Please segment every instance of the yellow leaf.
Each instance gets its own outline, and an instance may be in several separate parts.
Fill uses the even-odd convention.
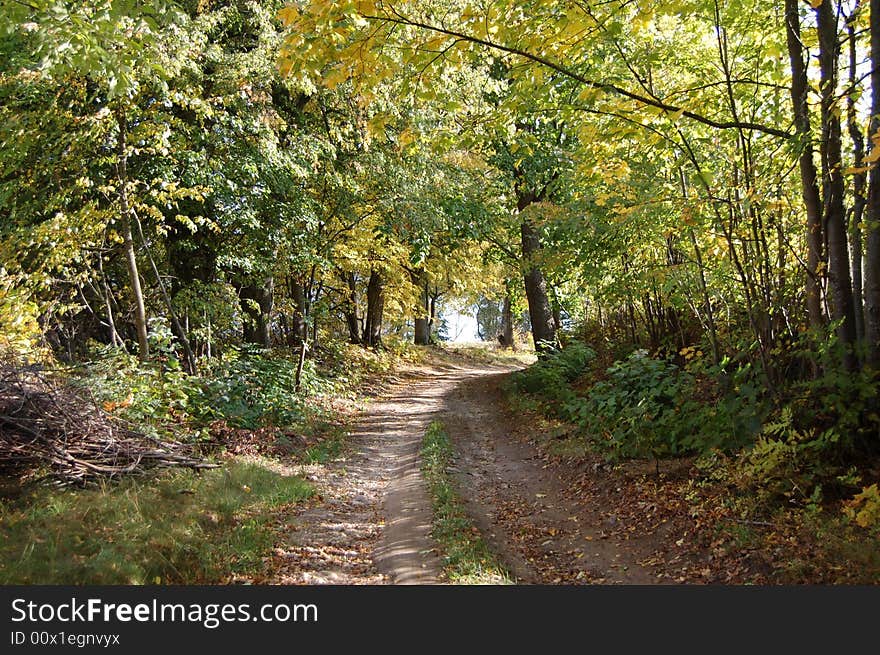
[[[358,12],[362,15],[376,15],[376,8],[375,4],[373,0],[361,0],[356,3],[356,8]]]
[[[812,8],[816,9],[821,6],[823,0],[809,0],[810,4]]]
[[[871,150],[871,152],[863,158],[863,163],[872,163],[880,160],[880,147],[876,147]]]
[[[327,75],[323,77],[322,82],[325,87],[329,89],[332,89],[348,79],[348,72],[343,66],[338,66],[331,70]]]
[[[367,125],[367,132],[369,136],[375,139],[382,139],[385,135],[385,128],[390,119],[389,115],[379,114],[370,119]]]
[[[277,18],[286,28],[295,22],[299,16],[299,12],[297,8],[293,6],[286,6],[277,11]]]
[[[417,137],[415,133],[408,128],[402,131],[398,137],[398,142],[401,148],[403,148],[415,141]]]

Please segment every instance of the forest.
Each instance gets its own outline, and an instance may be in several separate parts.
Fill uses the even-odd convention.
[[[879,583],[880,562],[880,0],[60,0],[0,0],[0,583],[436,583]],[[393,533],[400,506],[424,512],[432,528]],[[392,536],[431,556],[419,563],[385,552]],[[464,315],[477,324],[471,345],[449,327]],[[412,467],[391,470],[412,453]]]

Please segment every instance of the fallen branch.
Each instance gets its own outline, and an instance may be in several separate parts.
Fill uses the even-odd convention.
[[[199,469],[216,467],[193,454],[192,448],[179,442],[156,439],[134,429],[117,417],[112,416],[83,394],[38,369],[2,366],[0,370],[0,475],[21,477],[43,471],[62,484],[81,484],[100,477],[116,477],[152,468],[177,466]]]

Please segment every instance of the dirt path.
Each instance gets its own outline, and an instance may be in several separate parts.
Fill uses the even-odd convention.
[[[442,582],[442,564],[430,535],[432,515],[431,504],[420,470],[421,441],[430,422],[444,406],[445,399],[462,380],[496,373],[501,369],[465,365],[439,365],[407,372],[388,396],[367,403],[349,437],[350,451],[345,457],[326,465],[303,467],[301,471],[318,489],[318,496],[307,508],[291,519],[295,529],[275,552],[275,573],[270,582],[280,584],[433,584]]]
[[[619,539],[617,525],[576,495],[566,480],[539,455],[535,447],[529,443],[530,427],[502,410],[503,400],[499,387],[505,376],[496,374],[465,378],[447,397],[442,418],[457,451],[457,476],[459,491],[465,500],[468,511],[491,547],[520,583],[650,584],[658,582],[657,574],[638,563],[655,551],[656,543],[653,537]]]
[[[408,372],[387,396],[367,404],[350,436],[351,450],[346,457],[323,466],[304,467],[302,471],[318,487],[319,497],[292,520],[295,529],[275,552],[276,573],[270,582],[281,584],[431,584],[443,582],[441,561],[431,536],[431,504],[420,472],[419,449],[427,426],[435,417],[443,422],[457,451],[456,478],[468,511],[494,551],[520,583],[656,583],[656,577],[637,562],[651,552],[651,545],[609,538],[601,515],[570,494],[564,482],[546,466],[526,439],[528,431],[503,411],[499,385],[511,368],[463,363],[438,365]]]

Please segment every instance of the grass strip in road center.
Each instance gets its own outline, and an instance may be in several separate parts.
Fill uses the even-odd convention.
[[[450,439],[440,421],[433,421],[425,432],[421,453],[422,468],[431,496],[434,517],[432,535],[441,547],[444,560],[444,573],[453,584],[512,584],[513,580],[509,573],[501,566],[466,513],[461,499],[454,489],[449,471],[454,451]]]

